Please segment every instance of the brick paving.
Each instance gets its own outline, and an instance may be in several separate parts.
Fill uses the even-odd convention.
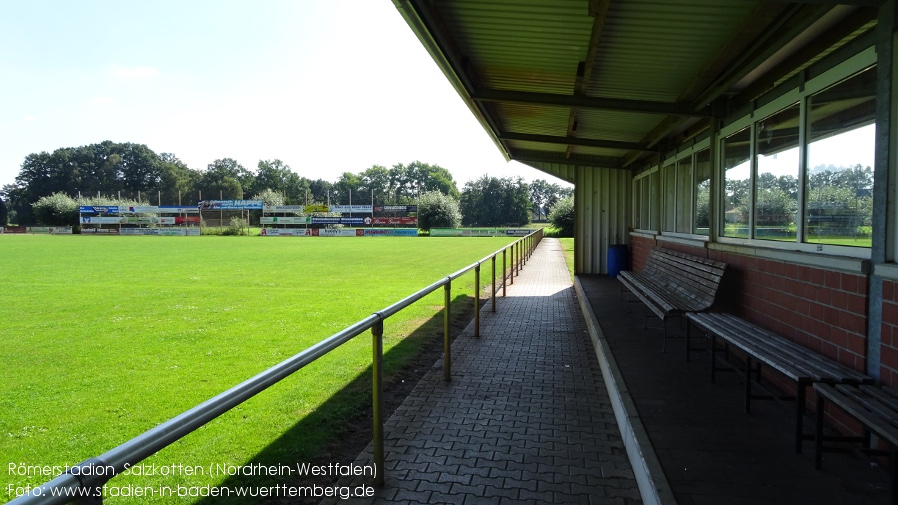
[[[480,338],[474,338],[472,324],[452,343],[452,380],[444,383],[441,360],[430,370],[385,424],[386,481],[372,499],[349,499],[347,503],[524,503],[641,504],[636,482],[624,448],[601,373],[558,241],[544,238],[506,295],[497,299],[497,313],[490,313],[488,302],[481,312]],[[355,460],[357,465],[370,464],[371,445]],[[365,481],[344,479],[338,485],[358,485]]]

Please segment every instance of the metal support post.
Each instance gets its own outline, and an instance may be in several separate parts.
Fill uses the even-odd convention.
[[[503,292],[502,296],[504,297],[506,296],[507,278],[507,267],[506,263],[507,249],[506,247],[502,252],[503,253],[502,268],[502,290]]]
[[[474,304],[474,337],[479,337],[480,335],[480,285],[480,263],[478,262],[475,267],[475,281]]]
[[[373,390],[372,394],[373,408],[373,456],[375,468],[375,474],[374,485],[383,486],[384,482],[384,465],[385,457],[384,453],[383,388],[383,319],[382,318],[371,328],[373,353],[372,370],[372,378]]]
[[[444,286],[444,371],[444,381],[451,381],[451,352],[450,329],[450,314],[451,292],[451,279]]]
[[[510,270],[510,284],[514,284],[515,271],[516,265],[516,258],[515,254],[516,250],[514,243],[511,247]]]
[[[491,310],[494,314],[496,311],[496,255],[494,254],[491,259],[492,269],[492,277],[491,300]]]

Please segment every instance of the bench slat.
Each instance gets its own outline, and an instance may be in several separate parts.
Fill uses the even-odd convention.
[[[657,247],[651,250],[645,266],[641,272],[625,271],[618,275],[619,281],[662,320],[669,316],[706,310],[713,305],[726,264],[712,260]]]
[[[849,391],[852,388],[841,387],[837,388],[826,384],[815,384],[814,388],[818,393],[838,406],[860,421],[879,436],[886,439],[893,445],[898,445],[898,429],[890,424],[885,422],[881,416],[870,410],[862,403],[857,400],[855,395]],[[893,411],[892,416],[898,414]]]
[[[858,372],[828,359],[811,350],[734,317],[726,317],[716,313],[712,318],[720,326],[719,333],[727,333],[721,337],[727,339],[734,336],[742,343],[741,347],[755,348],[756,359],[767,361],[769,365],[773,366],[795,379],[829,380],[848,376],[863,377]]]
[[[750,353],[756,359],[776,369],[794,380],[807,380],[840,382],[851,381],[859,383],[869,382],[873,380],[862,373],[819,354],[814,351],[734,316],[720,313],[689,314],[689,319],[702,328],[717,335]]]

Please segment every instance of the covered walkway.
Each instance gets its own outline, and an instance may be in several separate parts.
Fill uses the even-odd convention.
[[[481,337],[474,338],[472,324],[455,340],[452,349],[452,382],[443,382],[442,361],[437,362],[385,424],[386,482],[373,501],[353,501],[349,503],[546,503],[633,504],[641,501],[601,373],[558,240],[544,239],[504,297],[497,300],[497,312],[481,311]],[[364,465],[371,459],[370,446],[355,463]]]
[[[587,503],[630,504],[644,502],[691,504],[872,504],[888,502],[888,482],[883,472],[863,456],[827,453],[823,472],[814,470],[811,444],[807,442],[804,456],[792,452],[792,414],[778,404],[759,404],[749,416],[742,411],[740,379],[731,374],[709,384],[707,354],[696,354],[690,363],[683,360],[683,340],[671,341],[666,354],[659,353],[661,330],[657,320],[642,328],[642,309],[635,303],[629,313],[617,282],[605,276],[578,276],[583,311],[556,239],[545,239],[498,305],[498,313],[482,312],[481,338],[474,338],[472,325],[453,343],[453,381],[443,382],[441,360],[430,370],[386,424],[386,483],[372,500],[349,500],[353,503]],[[369,445],[355,463],[367,464],[371,458]],[[345,479],[340,485],[359,484]]]

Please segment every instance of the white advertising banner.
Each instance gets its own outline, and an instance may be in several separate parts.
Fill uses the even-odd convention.
[[[292,228],[262,228],[260,231],[260,236],[311,236],[312,229]]]
[[[372,205],[330,205],[329,208],[330,212],[339,213],[371,213],[373,209]]]
[[[309,223],[311,218],[307,217],[274,217],[268,216],[260,218],[260,224],[305,224]]]
[[[320,236],[357,236],[357,231],[354,229],[347,229],[322,229],[318,230]]]
[[[120,216],[81,216],[81,224],[118,224],[122,223],[125,218]]]

